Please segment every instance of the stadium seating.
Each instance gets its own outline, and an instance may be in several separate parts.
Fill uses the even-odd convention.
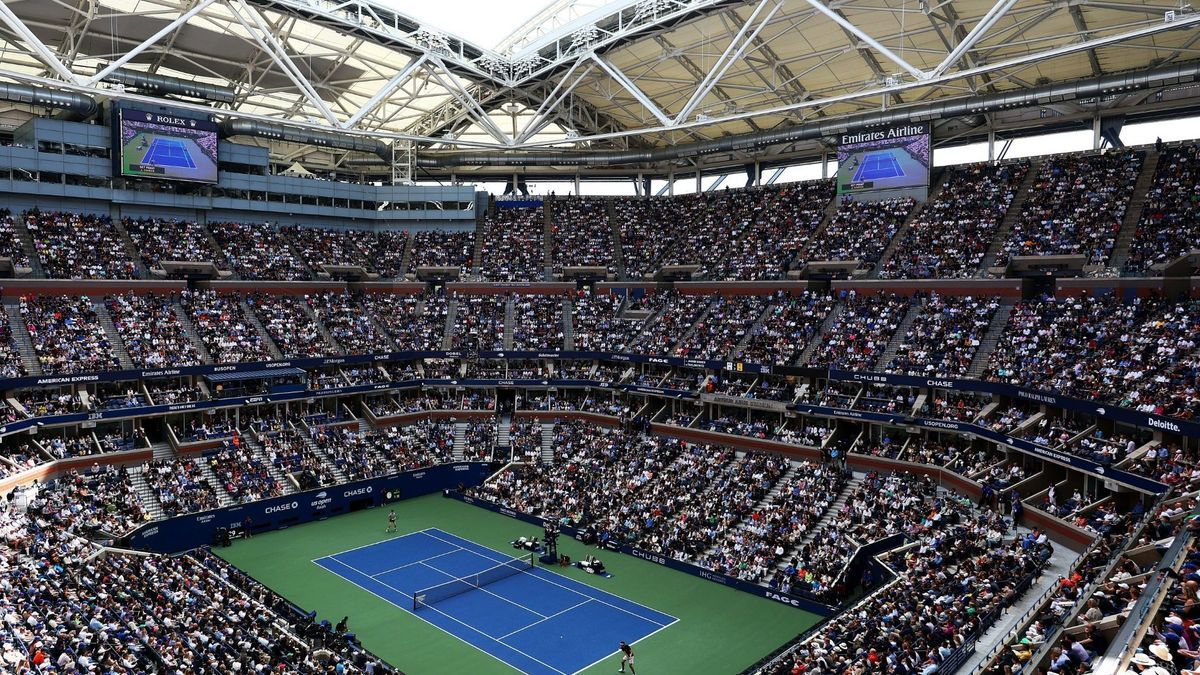
[[[1167,149],[1159,159],[1153,183],[1145,196],[1145,202],[1124,268],[1126,274],[1146,274],[1153,265],[1170,262],[1197,249],[1200,244],[1200,221],[1194,196],[1200,188],[1200,145],[1189,144]]]
[[[545,263],[544,233],[545,217],[542,207],[529,208],[499,208],[485,218],[483,240],[477,243],[480,268],[476,272],[484,279],[490,281],[529,281],[542,279]]]
[[[310,278],[311,273],[302,260],[292,250],[285,235],[267,224],[221,222],[208,225],[230,266],[242,279],[257,280],[302,280]]]
[[[42,268],[48,277],[64,279],[131,279],[137,277],[136,268],[109,217],[77,213],[32,211],[24,214],[25,227],[33,237]]]

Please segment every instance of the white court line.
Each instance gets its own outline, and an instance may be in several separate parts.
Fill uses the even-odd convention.
[[[321,558],[338,556],[347,553],[399,540],[419,534],[423,534],[432,527],[425,530],[416,531],[359,546],[328,555]]]
[[[427,561],[455,553],[468,550],[461,547],[457,549],[425,558],[421,560],[392,568],[369,576],[373,579],[388,573],[409,567],[423,564]]]
[[[470,590],[479,591],[491,595],[517,607],[541,617],[546,617],[543,614],[510,599],[499,595],[481,586],[475,586]],[[430,565],[426,565],[423,561],[419,563],[433,570],[450,577],[449,581],[444,583],[451,583],[455,581],[461,581],[461,577],[456,577],[450,573]]]
[[[621,652],[619,649],[576,671],[569,675],[577,675],[602,662],[614,657]],[[679,622],[677,618],[669,624],[662,626],[654,631],[634,641],[631,645],[635,645],[645,640],[659,632]]]
[[[412,611],[360,585],[356,581],[327,568],[323,568],[351,583],[357,587],[420,619],[485,654],[501,662],[510,667],[515,667],[514,665],[429,621]],[[432,606],[423,606],[465,627],[471,631],[535,662],[540,664],[553,671],[562,675],[569,675],[564,671],[556,668],[524,652],[504,643],[474,627]],[[363,572],[335,558],[330,559],[365,577],[371,578]],[[382,581],[373,580],[411,600],[411,596]]]
[[[646,605],[624,598],[621,599],[632,604],[665,616],[670,616],[674,621],[664,624],[659,621],[642,616],[636,613],[608,602],[598,597],[590,596],[595,601],[609,606],[620,611],[658,626],[668,626],[678,621],[678,618],[666,614]],[[556,582],[537,575],[532,575],[537,579],[575,593],[581,596],[585,594],[581,591]],[[620,597],[582,583],[561,575],[549,570],[543,570],[551,575],[558,576],[571,581],[595,592]],[[480,544],[475,544],[479,547],[502,556],[505,556],[502,552]],[[426,535],[440,540],[446,543],[454,545],[462,545],[425,532]],[[505,555],[506,559],[499,559],[491,558],[495,562],[503,563],[513,559]],[[482,557],[488,558],[488,556],[476,551],[471,551]],[[453,536],[457,536],[450,533],[444,533]]]
[[[502,641],[511,636],[524,631],[548,620],[559,616],[580,607],[593,601],[590,597],[582,602],[548,616],[545,616],[541,619],[520,629],[511,632],[498,638],[497,641]]]

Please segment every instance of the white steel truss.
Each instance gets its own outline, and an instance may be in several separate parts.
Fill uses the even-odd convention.
[[[972,20],[960,19],[956,9],[968,0],[920,5],[929,22],[910,29],[886,0],[618,0],[571,13],[582,0],[560,0],[537,19],[554,28],[518,31],[497,50],[483,48],[366,0],[151,0],[146,10],[121,14],[95,0],[59,0],[42,4],[0,0],[1,78],[105,98],[154,101],[103,82],[115,70],[152,63],[147,72],[189,72],[238,91],[225,115],[436,147],[538,148],[565,144],[612,148],[635,141],[666,144],[727,134],[740,125],[753,130],[940,97],[954,97],[1000,86],[1018,91],[1040,77],[1026,73],[1056,59],[1087,54],[1092,75],[1101,71],[1106,49],[1139,55],[1145,65],[1200,57],[1195,32],[1200,15],[1183,12],[1163,21],[1164,6],[1105,0],[995,0],[976,1]],[[251,58],[184,49],[187,29],[219,32],[253,49]],[[144,33],[119,34],[87,40],[108,15],[153,19]],[[869,65],[865,78],[816,81],[820,70],[861,70]],[[30,5],[68,9],[68,20],[59,22],[24,12]],[[704,28],[678,40],[670,32],[692,20]],[[514,116],[513,129],[505,130],[493,116],[502,106]],[[810,40],[813,49],[788,48],[791,40]],[[96,53],[95,43],[109,42],[117,53]],[[181,102],[180,106],[213,112],[213,105]],[[848,38],[831,46],[825,37],[844,33]],[[1082,19],[1082,11],[1097,11],[1102,21]],[[888,25],[880,16],[899,16],[898,29]],[[1159,43],[1171,31],[1189,38]],[[1045,28],[1060,17],[1065,28]]]

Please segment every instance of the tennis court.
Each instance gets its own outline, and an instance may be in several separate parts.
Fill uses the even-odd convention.
[[[521,671],[535,675],[568,675],[579,672],[614,654],[621,639],[632,644],[677,622],[677,618],[590,586],[538,566],[505,554],[434,527],[316,559],[313,563]]]
[[[854,181],[870,181],[887,179],[906,175],[893,155],[893,150],[887,150],[868,154],[864,157],[863,162],[855,174]]]
[[[143,163],[165,166],[195,169],[196,166],[186,148],[184,141],[175,139],[167,139],[154,137],[149,149],[143,158]]]

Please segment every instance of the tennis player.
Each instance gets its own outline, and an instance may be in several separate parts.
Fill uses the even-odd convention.
[[[397,532],[397,517],[395,511],[391,510],[388,516],[388,524],[387,528],[385,532]]]
[[[634,653],[631,646],[622,640],[620,643],[620,651],[622,652],[621,663],[621,667],[618,672],[625,673],[625,665],[628,663],[631,675],[636,675],[636,671],[634,668]]]

